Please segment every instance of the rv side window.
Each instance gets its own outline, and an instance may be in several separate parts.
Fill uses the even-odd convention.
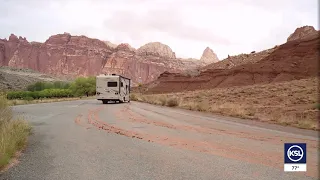
[[[121,82],[121,87],[123,87],[123,82]]]
[[[117,82],[108,82],[108,87],[117,87]]]

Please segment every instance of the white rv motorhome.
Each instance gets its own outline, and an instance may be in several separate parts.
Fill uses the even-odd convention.
[[[118,101],[121,103],[126,102],[130,102],[130,91],[131,79],[124,77],[120,75],[113,74],[109,75],[102,74],[96,77],[96,96],[97,100],[101,100],[104,104],[108,103],[108,101]]]

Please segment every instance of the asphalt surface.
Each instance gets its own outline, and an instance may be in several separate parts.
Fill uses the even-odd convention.
[[[19,158],[19,163],[0,175],[0,179],[17,180],[56,180],[125,179],[159,179],[172,180],[183,179],[246,180],[276,180],[293,180],[318,179],[318,137],[316,132],[259,123],[195,112],[134,102],[119,104],[104,104],[96,100],[79,100],[64,102],[15,106],[14,110],[17,115],[25,117],[33,127],[33,132],[29,139],[27,147]],[[307,173],[299,172],[283,172],[284,142],[306,142],[308,150],[307,161]]]

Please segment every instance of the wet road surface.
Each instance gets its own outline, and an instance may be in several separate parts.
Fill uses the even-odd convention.
[[[29,139],[28,146],[19,158],[19,163],[0,175],[0,179],[17,180],[68,180],[75,179],[79,180],[100,179],[161,179],[170,180],[183,179],[248,180],[273,180],[277,179],[290,180],[317,179],[318,175],[318,136],[316,132],[261,123],[172,108],[157,106],[135,102],[119,104],[104,104],[96,100],[80,100],[74,101],[15,106],[14,110],[18,115],[23,116],[33,125],[33,132]],[[307,173],[299,172],[291,173],[283,172],[284,142],[307,142]]]

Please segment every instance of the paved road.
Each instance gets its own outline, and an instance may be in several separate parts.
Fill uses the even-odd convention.
[[[162,107],[135,102],[120,104],[103,104],[95,100],[80,100],[76,101],[16,106],[13,111],[26,117],[34,127],[33,133],[30,137],[28,146],[19,159],[19,163],[1,175],[0,179],[19,180],[70,180],[75,179],[79,180],[102,179],[160,179],[171,180],[184,179],[247,180],[273,180],[277,179],[290,180],[316,179],[318,166],[317,158],[318,140],[315,132],[286,128],[230,118],[216,116],[172,108]],[[308,173],[283,173],[283,142],[308,142]]]

